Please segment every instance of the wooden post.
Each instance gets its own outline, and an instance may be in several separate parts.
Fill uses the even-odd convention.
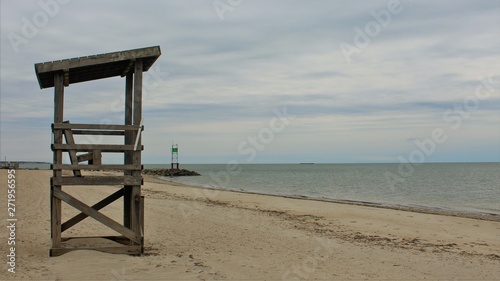
[[[139,229],[139,233],[141,238],[141,253],[145,252],[144,251],[144,207],[144,196],[140,196],[139,198],[137,214],[138,218]]]
[[[142,59],[138,59],[135,63],[134,79],[133,108],[133,125],[140,125],[142,118],[142,90],[143,68],[143,63]],[[140,200],[138,200],[141,195],[141,185],[137,185],[132,187],[130,202],[130,208],[135,214],[131,216],[131,222],[130,229],[139,235],[141,230],[140,223],[137,211],[140,204]],[[133,152],[133,164],[141,165],[141,151],[140,149]],[[142,171],[133,171],[132,174],[133,177],[142,178]],[[141,134],[141,130],[134,132],[134,142],[138,134]],[[141,137],[139,137],[138,142],[138,147],[142,146],[141,145]]]
[[[59,185],[54,185],[51,180],[51,228],[52,248],[59,248],[61,245],[61,200],[54,195],[61,190],[63,188]],[[61,72],[54,75],[54,124],[63,123],[64,115],[63,117],[64,99],[64,80],[63,73]],[[62,150],[55,150],[53,153],[53,164],[62,164]],[[63,135],[61,130],[54,130],[54,144],[62,144]],[[62,178],[62,170],[53,170],[53,178]]]
[[[133,125],[133,80],[134,76],[132,72],[131,72],[126,75],[125,96],[125,125]],[[130,229],[131,223],[131,211],[132,213],[130,202],[131,202],[132,186],[124,186],[124,226]],[[133,144],[134,138],[132,131],[125,131],[124,142],[125,145],[129,145]],[[133,164],[133,153],[130,151],[126,151],[124,154],[124,164]],[[125,170],[123,175],[128,176],[133,172]]]

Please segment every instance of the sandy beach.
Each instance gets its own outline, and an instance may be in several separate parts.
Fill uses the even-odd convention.
[[[163,181],[151,176],[144,176],[143,194],[145,198],[145,254],[141,256],[114,255],[93,251],[74,251],[58,257],[49,257],[50,240],[49,183],[51,171],[17,170],[16,175],[16,214],[18,219],[16,230],[16,273],[8,272],[6,264],[8,229],[3,227],[2,255],[4,259],[1,280],[8,280],[382,280],[500,280],[500,221],[491,218],[487,220],[327,202],[196,188]],[[63,187],[70,194],[92,205],[118,188],[111,186]],[[116,235],[113,231],[90,219],[86,220],[65,232],[62,236]],[[120,200],[102,210],[104,214],[117,220],[121,217],[122,205]],[[0,218],[7,226],[7,194],[4,188],[4,199],[0,200],[2,210]],[[63,204],[63,221],[78,212]],[[3,187],[7,182],[7,170],[1,170],[0,178]],[[85,241],[96,245],[103,241]]]

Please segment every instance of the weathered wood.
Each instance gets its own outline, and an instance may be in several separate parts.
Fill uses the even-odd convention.
[[[79,163],[82,162],[88,161],[93,159],[93,154],[92,152],[88,152],[90,153],[81,154],[77,156],[77,160]]]
[[[144,196],[140,196],[139,207],[138,211],[140,230],[140,235],[143,239],[144,237]],[[141,244],[143,244],[142,242]]]
[[[129,245],[131,242],[132,241],[128,238],[124,236],[79,236],[77,237],[62,237],[62,242],[66,242],[75,239],[104,239],[109,240],[125,245]]]
[[[61,201],[60,199],[55,197],[56,190],[60,190],[62,189],[58,186],[52,186],[51,195],[51,243],[52,247],[60,247],[61,245]]]
[[[64,95],[64,92],[63,75],[60,71],[54,75],[54,124],[61,124],[63,121]]]
[[[143,120],[141,118],[141,122],[140,124],[141,128],[137,130],[136,135],[135,141],[134,143],[134,147],[135,149],[133,150],[137,151],[140,144],[139,140],[140,140],[142,133]]]
[[[143,253],[143,247],[141,246],[116,246],[114,247],[90,247],[68,248],[57,248],[55,247],[51,249],[49,255],[52,257],[60,256],[66,253],[76,250],[92,250],[113,254],[122,254],[135,255],[139,255]]]
[[[53,123],[52,126],[53,130],[62,129],[69,129],[76,130],[80,129],[87,130],[114,130],[131,131],[135,131],[139,129],[140,127],[138,122],[137,125],[119,125],[113,124],[115,125],[109,124],[87,124],[65,123]]]
[[[133,73],[129,73],[126,77],[125,86],[125,117],[124,124],[127,125],[132,125],[133,123],[133,87],[134,77]]]
[[[160,48],[156,47],[139,49],[51,62],[35,64],[37,78],[41,88],[54,87],[54,121],[52,128],[54,139],[52,143],[53,156],[51,186],[51,228],[52,248],[50,253],[53,257],[75,249],[89,249],[113,253],[142,254],[144,244],[144,198],[141,194],[142,176],[141,154],[143,149],[142,140],[142,94],[143,72],[148,70],[161,53]],[[105,78],[115,76],[126,76],[125,103],[125,124],[75,124],[63,123],[64,87],[74,83]],[[130,246],[108,247],[65,248],[60,234],[89,216],[123,235],[103,237]],[[119,185],[124,187],[90,207],[62,190],[63,185]],[[75,144],[74,135],[124,136],[124,144]],[[97,211],[124,196],[124,226]],[[64,201],[81,212],[61,225],[61,201]],[[81,176],[80,170],[123,170],[123,176]],[[102,164],[102,153],[124,153],[124,165]],[[63,164],[62,152],[68,152],[71,164]],[[62,170],[74,170],[74,177],[62,177]],[[78,163],[88,161],[87,165]]]
[[[69,84],[69,69],[65,69],[63,70],[64,74],[64,86],[69,86],[70,82]]]
[[[76,135],[110,135],[121,136],[125,135],[125,132],[123,131],[115,131],[109,130],[111,131],[97,130],[72,130],[73,134]]]
[[[51,179],[51,243],[52,247],[61,247],[61,221],[62,213],[61,200],[55,197],[54,194],[57,190],[61,190],[61,186],[56,184]],[[63,76],[60,72],[54,75],[54,124],[58,124],[63,122],[64,94]],[[58,131],[53,133],[53,144],[62,144],[63,140],[62,131]],[[62,151],[53,151],[53,162],[57,164],[62,164]],[[59,177],[62,175],[62,171],[53,170],[53,177]]]
[[[147,71],[157,59],[161,53],[159,46],[111,53],[77,58],[67,59],[59,61],[40,63],[35,64],[35,70],[40,88],[46,88],[54,86],[53,79],[54,74],[65,69],[69,71],[68,84],[83,82],[124,75],[127,71],[129,64],[136,59],[140,59],[144,60],[143,71]]]
[[[65,138],[66,142],[66,144],[71,144],[71,145],[75,144],[74,138],[71,130],[67,129],[68,130],[63,130],[63,134]],[[70,160],[72,164],[78,164],[78,162],[76,152],[75,150],[69,150],[68,152],[70,156]],[[81,171],[76,169],[72,171],[75,176],[81,176]],[[64,123],[68,123],[69,125],[69,121],[65,121]]]
[[[75,164],[52,164],[50,169],[57,170],[76,170],[74,169],[83,170],[101,170],[105,171],[122,170],[130,171],[131,170],[142,170],[142,165],[126,164],[128,165],[116,164],[87,165],[83,164],[79,165]]]
[[[120,224],[116,222],[110,218],[100,213],[74,197],[66,193],[61,190],[54,190],[54,196],[58,198],[89,216],[119,233],[130,239],[136,243],[141,244],[141,237],[129,229]]]
[[[133,111],[133,125],[140,125],[142,121],[142,98],[143,66],[143,61],[139,59],[136,62],[134,74]],[[141,228],[141,224],[139,216],[141,189],[141,185],[135,185],[131,187],[129,203],[130,201],[130,209],[131,213],[130,220],[130,229],[140,236]],[[132,153],[132,163],[137,165],[141,163],[141,150],[137,150]],[[137,146],[141,146],[142,139],[138,131],[134,132],[132,141],[135,141]],[[135,177],[141,176],[141,171],[132,171],[132,176]]]
[[[135,233],[140,236],[141,229],[140,218],[139,219],[140,213],[140,200],[141,192],[140,185],[135,185],[132,187],[131,198],[131,216],[130,229]]]
[[[125,117],[124,121],[125,125],[133,125],[133,84],[134,74],[129,72],[126,77],[125,90]],[[125,227],[130,228],[131,218],[131,207],[130,203],[132,190],[132,186],[124,186],[123,214],[123,222]],[[134,131],[126,131],[124,138],[124,144],[129,145],[133,144],[133,139]],[[130,151],[125,151],[124,156],[124,164],[133,164],[133,153]],[[125,176],[132,175],[132,171],[125,170],[124,173]],[[134,68],[135,66],[135,60],[134,62]]]
[[[143,180],[141,176],[84,176],[80,177],[59,177],[53,178],[54,184],[59,185],[141,185]]]
[[[74,150],[80,152],[99,150],[102,152],[115,152],[134,151],[136,146],[132,145],[109,144],[52,144],[52,150],[58,150],[65,151]],[[139,146],[139,150],[143,150],[143,146]]]
[[[95,66],[98,71],[100,65],[113,63],[123,61],[134,60],[140,58],[157,57],[161,55],[160,46],[153,46],[155,47],[150,47],[138,49],[122,51],[110,53],[95,55],[84,57],[74,58],[57,61],[48,62],[35,64],[35,69],[37,74],[49,72],[60,71],[66,69],[80,68],[90,66]],[[122,70],[119,75],[123,74]]]
[[[62,124],[63,120],[64,94],[63,78],[61,73],[59,73],[54,76],[54,124]],[[62,131],[53,131],[53,144],[62,144],[63,140]],[[53,162],[58,164],[62,164],[62,151],[54,151],[53,156]],[[53,176],[60,176],[61,171],[53,171]]]
[[[143,62],[141,59],[137,59],[135,63],[134,79],[133,108],[133,124],[138,126],[141,122],[142,118],[142,94],[143,66]]]
[[[123,188],[122,188],[95,204],[90,207],[98,211],[99,210],[110,204],[123,196],[124,192]],[[61,225],[61,232],[63,232],[76,224],[81,221],[88,217],[88,215],[82,212],[65,222]]]
[[[102,155],[101,150],[96,150],[98,149],[94,150],[93,150],[92,154],[93,154],[92,164],[95,165],[101,165],[102,163]]]
[[[132,186],[128,185],[124,185],[123,214],[123,225],[128,228],[130,229],[131,225],[131,215],[132,217],[131,205],[130,200],[131,202]]]
[[[121,77],[124,77],[130,73],[133,68],[135,64],[135,58],[134,60],[130,60],[128,64],[124,69],[121,75]]]
[[[127,238],[123,236],[104,236],[103,239],[111,240],[118,243],[125,245],[130,245],[131,242],[130,239]]]

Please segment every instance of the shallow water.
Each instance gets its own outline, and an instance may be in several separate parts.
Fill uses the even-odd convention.
[[[406,169],[399,164],[249,164],[228,166],[224,164],[204,164],[182,165],[181,168],[197,171],[203,175],[198,177],[182,177],[171,179],[166,179],[186,184],[205,187],[219,188],[268,194],[301,196],[339,200],[363,201],[388,205],[398,205],[412,207],[424,207],[454,211],[465,212],[500,214],[500,163],[430,163],[415,166],[411,169]],[[165,165],[145,165],[146,168],[169,168]]]

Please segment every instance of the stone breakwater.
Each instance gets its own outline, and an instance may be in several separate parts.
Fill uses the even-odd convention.
[[[145,175],[162,176],[169,177],[188,176],[199,176],[200,174],[194,171],[192,171],[184,169],[143,169],[141,173]]]

